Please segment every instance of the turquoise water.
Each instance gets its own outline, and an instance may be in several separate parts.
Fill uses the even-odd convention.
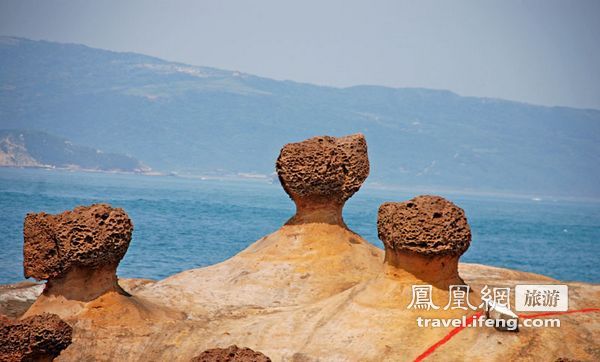
[[[217,263],[230,257],[261,237],[278,229],[293,213],[294,207],[279,185],[245,181],[206,181],[166,177],[85,173],[31,169],[0,169],[0,284],[22,280],[22,224],[27,212],[60,212],[82,204],[105,202],[125,209],[133,220],[135,228],[131,245],[118,270],[120,276],[160,279],[183,270]],[[465,209],[473,232],[473,243],[461,260],[540,273],[564,280],[600,282],[600,204],[457,196],[442,194]],[[348,202],[343,214],[349,227],[380,247],[376,227],[377,208],[383,201],[402,201],[417,194],[377,190],[365,187]]]

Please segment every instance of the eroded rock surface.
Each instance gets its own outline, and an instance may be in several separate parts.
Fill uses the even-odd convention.
[[[126,253],[132,236],[133,224],[125,212],[119,208],[113,208],[106,204],[95,204],[90,206],[80,206],[71,211],[66,211],[60,214],[52,215],[44,213],[28,214],[25,219],[24,226],[24,269],[25,277],[33,277],[39,280],[57,278],[64,275],[75,266],[86,268],[95,268],[106,265],[112,265],[116,266]]]
[[[284,189],[296,204],[296,214],[287,223],[288,225],[315,222],[334,224],[345,226],[342,217],[342,208],[345,202],[359,189],[369,174],[369,165],[366,140],[363,135],[357,134],[338,138],[327,136],[315,137],[301,142],[287,144],[282,149],[276,163],[276,169],[281,183]]]
[[[0,315],[4,315],[11,318],[17,318],[24,314],[27,310],[34,302],[44,289],[45,285],[26,281],[18,283],[5,285],[0,285]]]
[[[308,303],[322,299],[347,289],[359,282],[373,277],[380,273],[383,263],[383,251],[363,239],[358,235],[341,226],[324,223],[307,223],[309,224],[285,225],[279,230],[251,244],[248,248],[224,262],[209,266],[185,271],[160,281],[141,290],[139,295],[167,305],[192,315],[220,314],[235,315],[251,310]]]
[[[278,165],[281,181],[297,206],[297,214],[277,231],[259,240],[232,258],[216,265],[185,271],[161,281],[140,286],[134,297],[113,289],[89,301],[88,285],[116,285],[115,266],[110,263],[91,268],[77,265],[49,280],[48,287],[28,312],[55,310],[68,315],[74,326],[74,343],[58,357],[65,361],[140,361],[188,361],[201,351],[209,349],[203,357],[234,358],[240,349],[214,349],[215,346],[242,345],[263,353],[276,361],[414,361],[429,347],[445,340],[431,355],[431,360],[485,360],[496,361],[566,357],[598,361],[600,354],[594,337],[600,330],[597,315],[575,313],[561,316],[561,329],[530,329],[517,333],[500,333],[491,328],[467,328],[445,341],[453,327],[420,328],[416,318],[460,318],[473,315],[476,311],[443,308],[449,301],[448,285],[469,284],[471,303],[479,306],[478,292],[484,285],[513,287],[517,284],[556,282],[546,277],[527,273],[477,265],[460,265],[465,281],[459,277],[459,257],[470,245],[470,231],[463,212],[449,201],[433,196],[418,197],[408,202],[384,204],[380,210],[379,233],[386,247],[385,260],[382,251],[349,230],[340,218],[343,204],[360,186],[369,171],[363,136],[339,138],[322,137],[284,147]],[[582,283],[570,283],[569,308],[595,308],[600,297],[600,286]],[[431,300],[438,308],[410,309],[413,285],[432,285]]]
[[[240,348],[235,345],[233,345],[226,348],[218,348],[208,349],[192,359],[191,362],[272,362],[269,358],[263,354],[255,351],[249,348]]]
[[[113,326],[127,324],[137,332],[143,333],[149,328],[161,321],[173,321],[181,319],[183,315],[162,307],[130,294],[120,286],[116,272],[119,262],[124,256],[131,241],[133,226],[131,221],[124,210],[105,204],[96,204],[89,206],[83,206],[55,215],[51,215],[43,213],[27,215],[24,225],[24,263],[25,275],[47,280],[42,293],[24,314],[25,317],[45,313],[53,313],[70,322],[77,322],[83,320],[93,321],[96,325]],[[75,335],[82,332],[75,327]]]
[[[58,356],[61,352],[71,344],[72,334],[72,328],[56,315],[50,314],[44,314],[30,317],[23,320],[12,320],[0,315],[0,360],[8,362],[11,361],[28,361],[51,360]]]
[[[168,300],[163,296],[160,300],[192,313],[237,313],[245,309],[292,305],[315,301],[347,289],[359,282],[377,275],[382,270],[383,252],[347,228],[343,221],[342,210],[345,201],[357,191],[368,175],[369,165],[366,142],[363,135],[358,134],[338,138],[326,136],[315,137],[301,142],[288,144],[283,147],[276,164],[276,168],[283,187],[296,204],[296,213],[285,225],[275,232],[260,239],[229,260],[209,267],[191,270],[170,277],[149,288],[142,294],[153,298],[170,290]]]
[[[390,202],[382,204],[379,209],[378,218],[378,234],[386,248],[393,250],[401,250],[413,252],[423,255],[462,255],[470,245],[471,233],[464,211],[453,203],[441,197],[425,195],[416,197],[408,201],[402,202]]]

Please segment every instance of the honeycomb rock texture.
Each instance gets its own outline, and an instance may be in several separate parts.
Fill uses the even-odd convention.
[[[192,359],[192,362],[269,362],[272,360],[260,352],[253,351],[251,348],[240,348],[235,345],[233,345],[227,348],[216,348],[207,350]]]
[[[276,163],[276,169],[281,183],[285,190],[292,199],[303,198],[338,201],[342,203],[351,197],[359,189],[369,173],[369,164],[366,141],[362,133],[338,138],[326,136],[315,137],[301,142],[288,144],[283,147]]]
[[[62,350],[66,348],[71,344],[72,336],[72,328],[55,314],[43,314],[34,316],[21,320],[12,320],[0,315],[0,361],[26,361],[51,360],[58,356]]]
[[[439,196],[419,196],[411,200],[397,203],[393,202],[384,203],[380,206],[378,214],[378,235],[385,245],[386,249],[410,251],[424,255],[461,255],[468,249],[471,239],[471,232],[463,210],[451,202]]]
[[[112,265],[116,267],[127,251],[132,235],[133,225],[127,214],[121,208],[113,208],[106,204],[96,204],[89,206],[80,206],[71,211],[67,211],[56,215],[50,215],[45,213],[29,214],[25,217],[24,228],[24,271],[25,277],[33,277],[39,280],[55,278],[63,275],[75,266],[94,268],[106,265]]]

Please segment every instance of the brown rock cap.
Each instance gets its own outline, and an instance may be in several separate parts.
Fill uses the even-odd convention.
[[[39,280],[56,278],[66,274],[72,267],[96,268],[112,264],[116,267],[127,251],[131,239],[133,227],[132,223],[125,211],[119,208],[114,208],[106,204],[95,204],[90,206],[81,206],[69,211],[54,215],[44,213],[28,214],[25,219],[24,226],[24,271],[25,277],[33,277]]]
[[[192,359],[191,362],[269,362],[272,360],[261,353],[248,348],[240,348],[235,345],[233,345],[226,348],[220,348],[208,349]]]
[[[369,173],[369,164],[366,141],[362,133],[338,138],[327,136],[314,137],[301,142],[287,144],[282,149],[276,163],[276,170],[283,188],[294,201],[304,198],[320,201],[335,201],[342,204],[352,196],[359,189]]]
[[[72,336],[72,328],[55,314],[43,314],[34,316],[21,320],[12,320],[0,315],[0,361],[26,361],[51,360],[58,356],[61,352],[71,344]]]
[[[387,250],[399,250],[408,251],[427,256],[443,255],[458,256],[462,255],[470,245],[471,233],[464,211],[453,203],[439,196],[424,195],[416,197],[408,201],[402,202],[388,202],[381,205],[378,212],[378,236],[383,242]]]

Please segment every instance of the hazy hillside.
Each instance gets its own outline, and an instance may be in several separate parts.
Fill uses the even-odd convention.
[[[149,169],[137,160],[129,156],[111,153],[105,153],[99,150],[84,146],[75,145],[66,139],[38,131],[16,130],[0,130],[0,166],[25,167],[50,167],[108,171],[117,171],[136,172],[149,171]]]
[[[69,138],[76,143],[134,156],[157,170],[199,173],[231,173],[246,172],[271,173],[280,147],[285,143],[320,134],[340,135],[362,131],[367,137],[372,165],[369,181],[404,186],[429,186],[459,189],[512,192],[533,195],[600,196],[600,111],[542,107],[493,99],[462,97],[447,91],[360,86],[341,89],[267,79],[235,72],[179,64],[137,54],[112,52],[75,45],[6,38],[0,38],[0,128],[38,129]]]

